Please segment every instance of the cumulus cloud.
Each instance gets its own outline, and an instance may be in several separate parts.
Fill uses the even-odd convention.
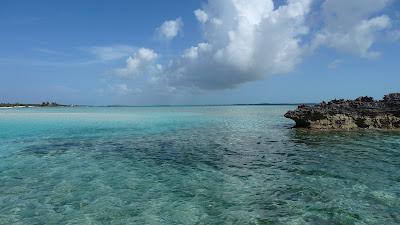
[[[135,48],[131,46],[125,45],[113,45],[109,46],[96,46],[88,48],[83,49],[92,54],[97,58],[100,60],[104,61],[108,61],[120,59],[128,56],[134,52]]]
[[[157,32],[161,38],[168,40],[172,40],[174,38],[180,33],[182,28],[183,28],[183,23],[181,18],[177,18],[176,20],[172,20],[166,21],[158,28],[157,27]]]
[[[224,0],[222,1],[209,1],[204,9],[195,11],[196,18],[203,24],[204,42],[200,43],[185,50],[179,58],[172,61],[165,69],[163,75],[168,83],[173,86],[182,86],[197,87],[203,89],[216,89],[233,88],[240,84],[250,81],[261,79],[267,75],[285,73],[291,71],[301,60],[302,52],[302,37],[309,32],[305,24],[305,19],[310,10],[311,0],[289,0],[287,4],[274,10],[273,0],[254,0],[251,5],[247,0]]]
[[[350,1],[346,0],[326,0],[322,6],[322,14],[324,21],[323,28],[316,36],[314,44],[314,47],[318,47],[324,45],[328,47],[367,58],[374,58],[379,56],[379,52],[371,51],[370,49],[377,40],[382,31],[389,28],[391,24],[391,19],[386,15],[376,15],[389,4],[390,0],[354,0]]]
[[[283,74],[293,71],[304,57],[321,47],[325,47],[367,58],[373,58],[379,56],[379,52],[372,50],[373,45],[378,41],[383,33],[392,34],[392,39],[397,39],[398,34],[391,27],[393,23],[389,16],[381,13],[391,0],[321,0],[317,1],[309,0],[288,0],[282,4],[274,5],[274,0],[252,0],[250,4],[248,0],[210,0],[200,9],[194,10],[194,15],[198,21],[202,32],[202,41],[187,48],[179,55],[172,58],[162,66],[155,64],[158,56],[154,51],[147,49],[140,50],[127,60],[127,66],[116,71],[122,76],[134,76],[138,74],[153,72],[149,78],[151,82],[165,85],[173,90],[181,90],[186,88],[192,90],[206,89],[211,90],[234,88],[244,83],[263,79],[270,75]],[[157,30],[162,37],[169,40],[178,35],[183,25],[182,20],[178,19],[164,22]],[[337,59],[327,67],[333,69],[340,65],[341,61]]]
[[[194,13],[198,21],[202,23],[206,23],[208,20],[208,14],[204,11],[200,9],[198,9],[194,11]]]
[[[126,77],[132,77],[147,73],[149,73],[157,69],[157,65],[155,63],[158,57],[158,55],[154,50],[145,48],[140,48],[134,55],[129,57],[126,61],[126,66],[123,68],[115,69],[114,72],[118,75]]]

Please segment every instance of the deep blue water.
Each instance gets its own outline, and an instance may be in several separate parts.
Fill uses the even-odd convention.
[[[218,107],[156,107],[108,108],[0,109],[0,224],[217,224],[400,224],[400,132],[368,131],[318,132],[290,129],[293,123],[281,116],[293,106],[222,106]]]

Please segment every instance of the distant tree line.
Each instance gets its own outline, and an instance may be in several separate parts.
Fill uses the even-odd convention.
[[[21,106],[25,106],[23,104],[17,103],[0,103],[0,106],[3,107],[10,107]]]
[[[40,107],[53,107],[64,106],[66,105],[62,105],[55,102],[43,102],[40,104],[29,104],[13,103],[0,103],[0,107],[27,107],[31,106]]]
[[[44,107],[52,107],[61,106],[61,105],[55,102],[50,102],[52,103],[48,102],[41,102],[43,103],[39,106]]]

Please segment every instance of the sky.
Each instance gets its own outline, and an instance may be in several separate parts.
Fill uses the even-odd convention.
[[[200,0],[184,1],[180,0],[112,1],[91,0],[83,1],[74,0],[66,1],[39,0],[35,1],[3,0],[0,4],[0,102],[36,103],[46,101],[53,101],[65,104],[106,105],[153,105],[263,103],[289,103],[316,102],[337,98],[353,98],[367,95],[378,99],[391,92],[400,92],[400,1],[392,0]]]

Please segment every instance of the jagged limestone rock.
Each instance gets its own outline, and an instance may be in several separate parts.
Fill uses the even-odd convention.
[[[327,103],[323,102],[316,105],[300,105],[297,110],[290,111],[285,114],[285,117],[294,120],[297,128],[326,129],[345,129],[366,128],[389,129],[393,129],[400,128],[400,93],[395,93],[384,96],[383,100],[375,101],[370,97],[360,97],[354,100],[333,100]]]

